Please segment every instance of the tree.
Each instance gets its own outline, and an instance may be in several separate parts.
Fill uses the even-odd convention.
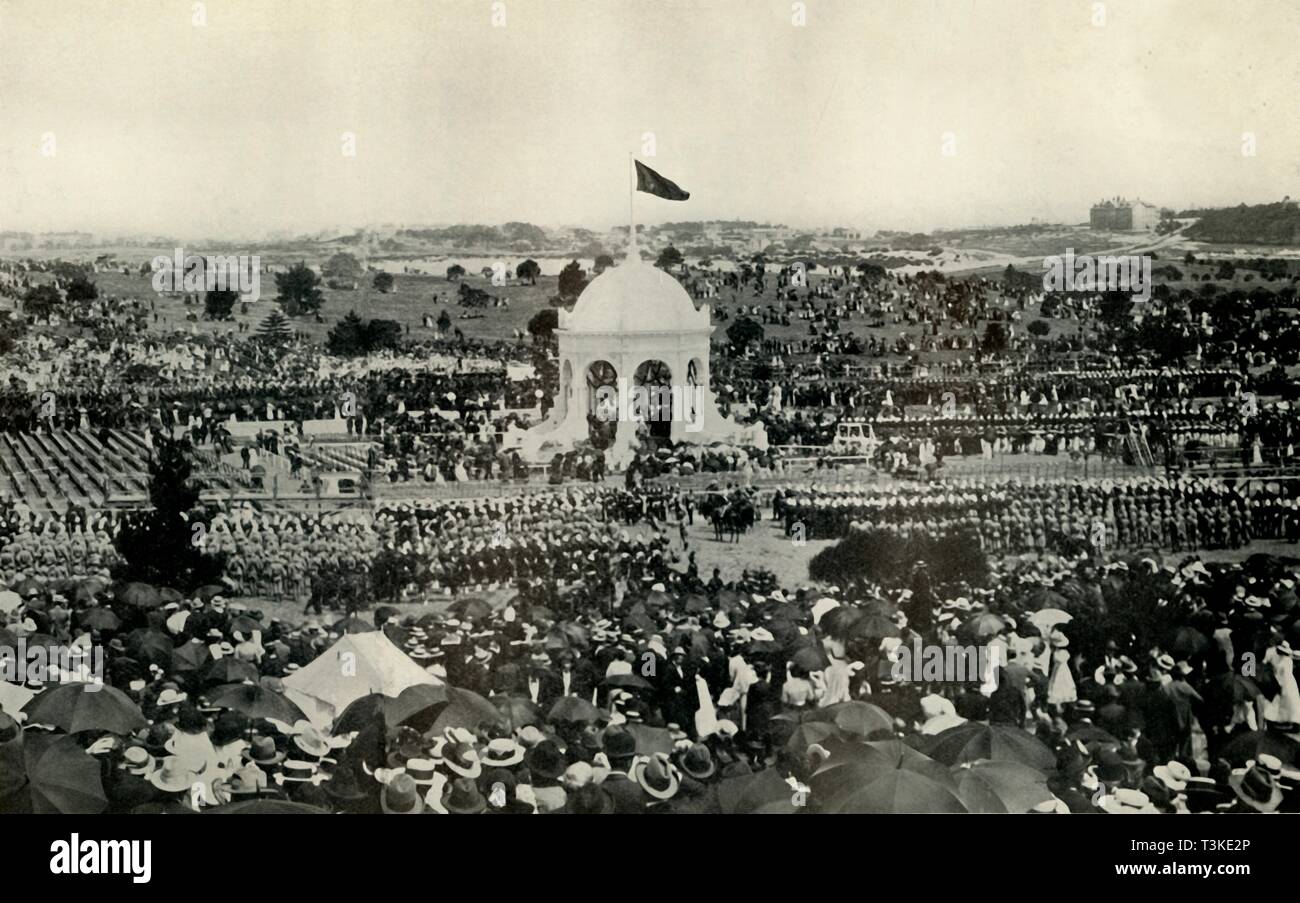
[[[964,527],[955,532],[940,536],[918,531],[908,538],[892,531],[872,527],[867,529],[854,529],[838,543],[821,551],[809,562],[809,575],[815,580],[846,586],[862,581],[875,582],[896,582],[906,579],[916,562],[924,561],[930,565],[931,579],[937,583],[964,581],[976,586],[986,585],[989,576],[988,559],[981,548],[978,535],[972,529]]]
[[[114,569],[113,578],[123,581],[140,581],[160,587],[173,587],[186,594],[199,586],[219,582],[224,569],[225,555],[205,553],[207,530],[206,518],[198,506],[199,490],[191,481],[192,468],[188,455],[188,441],[168,439],[160,434],[155,439],[155,453],[149,464],[150,478],[149,492],[151,508],[141,518],[125,521],[114,544],[123,561]]]
[[[300,262],[292,267],[285,273],[277,273],[275,276],[278,293],[277,300],[289,316],[297,316],[302,314],[318,312],[324,301],[319,278],[305,263]]]
[[[292,336],[292,327],[285,315],[279,308],[273,308],[259,326],[256,338],[271,344],[281,344],[287,342]]]
[[[326,343],[328,351],[332,354],[343,357],[357,356],[365,353],[364,323],[354,310],[350,310],[329,332]]]
[[[558,327],[558,310],[552,307],[539,310],[529,321],[527,327],[528,332],[537,340],[547,340],[554,334],[554,330]]]
[[[1008,343],[1007,333],[1002,323],[994,321],[987,324],[981,343],[981,350],[987,354],[1000,352],[1006,350]]]
[[[26,324],[11,318],[9,311],[0,311],[0,355],[10,354],[16,346],[17,342],[26,333]]]
[[[537,278],[540,276],[541,269],[538,263],[534,260],[530,258],[520,263],[516,268],[516,277],[521,280],[527,280],[530,285],[536,285]]]
[[[614,266],[614,262],[612,256],[608,254],[600,254],[595,258],[593,271],[597,276],[605,270]]]
[[[394,290],[395,280],[392,274],[384,271],[379,271],[375,276],[373,282],[373,287],[381,293],[388,293]]]
[[[877,280],[885,278],[888,274],[887,270],[879,264],[867,261],[861,261],[855,266],[863,279],[872,280]]]
[[[399,345],[402,334],[402,327],[399,322],[389,319],[372,319],[365,324],[364,343],[367,352],[390,348],[395,348]]]
[[[31,318],[44,319],[58,312],[62,305],[63,299],[59,290],[50,284],[29,287],[24,297],[23,309]]]
[[[660,252],[655,264],[659,268],[666,269],[680,267],[684,260],[683,255],[674,247],[670,245]]]
[[[68,285],[66,292],[67,300],[73,302],[92,301],[98,297],[98,291],[96,285],[84,275],[76,275]]]
[[[59,260],[54,264],[53,271],[55,278],[63,282],[69,282],[74,279],[86,276],[88,272],[88,267],[84,264],[74,263],[69,261]]]
[[[448,282],[456,282],[466,275],[466,269],[459,264],[453,264],[446,269],[446,278]]]
[[[559,276],[558,292],[563,299],[576,299],[587,285],[586,272],[582,270],[578,261],[574,260],[563,268]]]
[[[1129,320],[1132,303],[1132,294],[1120,291],[1105,291],[1102,296],[1099,306],[1099,313],[1102,320],[1106,324],[1116,328],[1125,325]]]
[[[343,283],[355,282],[361,275],[363,271],[362,265],[356,256],[348,252],[338,252],[328,259],[322,267],[322,275],[325,279],[337,281]]]
[[[761,324],[751,318],[743,317],[733,321],[726,331],[727,337],[737,353],[743,353],[750,345],[762,342],[765,333]]]
[[[210,320],[223,321],[232,319],[234,306],[239,297],[239,293],[231,290],[216,289],[205,292],[204,305],[205,317]]]

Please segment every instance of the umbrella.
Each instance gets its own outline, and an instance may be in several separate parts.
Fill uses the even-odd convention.
[[[765,769],[755,774],[748,774],[724,779],[717,784],[718,803],[722,812],[728,814],[794,814],[797,810],[795,790],[780,775],[775,769]]]
[[[1055,767],[1055,755],[1041,741],[1019,728],[1007,725],[988,725],[977,722],[967,722],[948,729],[932,737],[927,746],[928,755],[947,765],[984,759],[1015,762],[1039,769],[1049,770]]]
[[[417,684],[405,689],[396,697],[373,693],[358,698],[348,705],[335,721],[334,732],[338,734],[361,730],[372,723],[377,712],[382,712],[386,724],[393,726],[406,722],[421,714],[428,713],[449,701],[448,687],[440,684]],[[414,725],[418,730],[427,729],[435,720],[430,716],[427,725]]]
[[[604,713],[594,705],[582,698],[570,695],[562,697],[555,702],[547,716],[547,721],[553,723],[571,722],[576,723],[592,723],[606,718]]]
[[[50,725],[71,734],[83,731],[104,731],[115,734],[124,735],[146,726],[146,721],[138,706],[123,692],[113,687],[101,684],[76,682],[56,685],[40,693],[24,707],[29,723]]]
[[[606,686],[627,689],[653,689],[652,685],[642,677],[632,673],[625,674],[617,674],[606,677],[602,683]]]
[[[8,614],[14,611],[22,602],[21,596],[15,592],[10,590],[6,590],[0,593],[0,614]]]
[[[242,615],[232,619],[229,625],[230,632],[237,632],[244,636],[248,636],[257,631],[263,630],[265,626],[255,619],[245,615]]]
[[[640,629],[648,633],[653,633],[657,628],[657,624],[646,612],[642,606],[637,605],[623,618],[623,622],[626,628],[635,628]]]
[[[25,577],[10,588],[19,595],[23,597],[43,592],[45,588],[43,583],[30,577]]]
[[[491,701],[477,693],[460,688],[446,687],[448,705],[438,716],[431,728],[431,732],[442,732],[448,727],[463,727],[471,730],[486,722],[495,723],[501,719],[501,713]]]
[[[214,584],[209,584],[201,587],[195,591],[195,595],[202,600],[206,602],[217,596],[225,594],[229,591],[226,587]]]
[[[560,622],[553,627],[548,634],[544,644],[547,650],[558,651],[576,648],[585,649],[589,643],[586,630],[580,625],[570,622]]]
[[[915,771],[954,788],[956,784],[946,767],[905,742],[895,739],[862,743],[855,740],[830,740],[824,745],[831,756],[818,766],[810,781],[813,790],[823,798],[853,791],[855,787],[867,784],[888,771],[903,769]]]
[[[184,601],[185,597],[180,591],[170,587],[165,587],[159,590],[159,596],[164,604],[177,603]]]
[[[1257,730],[1238,735],[1227,742],[1219,752],[1219,756],[1233,766],[1243,766],[1249,760],[1256,760],[1260,754],[1270,754],[1281,760],[1284,765],[1294,765],[1300,762],[1300,743],[1290,737],[1277,731],[1265,730]]]
[[[81,628],[88,630],[117,630],[121,624],[120,620],[114,612],[107,608],[97,606],[80,612],[78,619]]]
[[[1074,616],[1058,608],[1044,608],[1030,614],[1026,620],[1035,625],[1044,636],[1049,635],[1052,629],[1062,624],[1072,621]]]
[[[116,594],[119,599],[138,608],[151,609],[159,607],[163,604],[160,592],[154,587],[148,584],[139,582],[133,582],[128,584]]]
[[[233,683],[220,686],[208,693],[209,700],[212,705],[237,711],[252,719],[267,718],[291,725],[300,720],[307,720],[301,709],[284,695],[255,683]]]
[[[804,646],[795,652],[790,660],[793,665],[800,667],[809,672],[820,671],[826,668],[829,664],[829,660],[820,646]]]
[[[1071,741],[1079,741],[1085,745],[1102,744],[1118,745],[1119,741],[1111,734],[1099,726],[1089,723],[1081,723],[1073,726],[1067,731],[1066,738]]]
[[[254,799],[218,806],[207,810],[202,814],[235,814],[244,815],[297,814],[310,815],[329,814],[328,810],[290,801],[269,799]]]
[[[475,597],[468,597],[457,600],[449,607],[461,620],[478,620],[488,617],[492,610],[490,604],[481,598]]]
[[[712,610],[712,606],[706,597],[698,594],[691,594],[685,597],[685,612],[692,614],[701,614]]]
[[[496,696],[491,699],[500,715],[500,720],[512,731],[527,725],[541,723],[541,714],[536,704],[524,698],[508,696]]]
[[[589,637],[587,628],[581,625],[571,621],[564,621],[557,625],[557,629],[574,645],[584,647],[588,645],[589,641]]]
[[[172,657],[172,672],[178,674],[200,671],[212,661],[212,656],[207,646],[200,642],[190,642],[174,650]],[[234,682],[234,680],[227,680],[221,682]]]
[[[963,631],[979,639],[995,636],[1001,632],[1006,626],[1005,621],[997,615],[987,612],[983,612],[962,624]]]
[[[636,740],[636,754],[648,756],[658,753],[671,754],[674,748],[674,741],[671,734],[667,728],[654,727],[642,724],[628,723],[623,726]]]
[[[1029,608],[1040,610],[1051,608],[1059,608],[1068,602],[1066,597],[1052,589],[1040,586],[1030,593],[1026,601]]]
[[[718,592],[716,599],[716,606],[729,614],[737,612],[743,612],[747,606],[746,600],[736,590],[724,589]]]
[[[786,744],[786,749],[799,757],[805,756],[812,745],[817,744],[825,746],[829,740],[838,739],[842,736],[840,730],[832,723],[828,721],[816,722],[808,721],[797,725]]]
[[[1182,657],[1191,657],[1201,652],[1210,646],[1210,641],[1204,634],[1192,627],[1184,625],[1178,627],[1174,632],[1169,645],[1170,651]]]
[[[957,793],[971,812],[986,813],[1024,813],[1053,796],[1047,786],[1045,777],[1038,771],[1014,762],[981,761],[953,766],[952,773],[957,782]]]
[[[848,631],[847,637],[854,638],[878,639],[901,636],[897,625],[892,619],[878,614],[866,613],[854,621]]]
[[[206,685],[237,684],[247,681],[257,681],[259,674],[255,666],[250,663],[241,661],[231,656],[224,656],[218,659],[210,660],[201,673],[202,680]]]
[[[882,814],[911,813],[963,813],[969,811],[951,787],[931,777],[912,770],[902,768],[885,772],[868,783],[834,797],[822,804],[823,811],[837,813]],[[819,799],[814,788],[813,799]]]
[[[106,808],[108,803],[102,786],[100,762],[85,752],[73,737],[66,735],[51,735],[29,732],[24,735],[22,754],[28,783],[20,793],[25,797],[23,803],[35,814],[98,814]]]
[[[164,668],[170,665],[174,645],[171,639],[159,631],[146,628],[141,628],[128,633],[125,644],[133,657],[147,663],[152,663]]]
[[[328,631],[346,634],[361,633],[374,631],[378,629],[371,623],[354,616],[342,619],[333,623],[328,626]]]
[[[894,725],[892,717],[882,709],[872,704],[859,701],[848,701],[817,709],[803,716],[805,721],[832,723],[847,733],[866,738],[878,733],[893,735]]]
[[[385,715],[387,723],[392,724],[410,723],[419,730],[424,730],[434,722],[433,713],[435,709],[440,712],[440,707],[449,701],[448,687],[444,684],[416,684],[406,688],[390,703],[386,704]]]

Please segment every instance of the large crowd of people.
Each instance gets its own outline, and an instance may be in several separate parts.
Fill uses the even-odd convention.
[[[1040,556],[979,585],[933,585],[919,568],[907,585],[775,587],[769,574],[706,582],[653,549],[629,549],[629,567],[600,554],[571,582],[524,579],[504,606],[468,599],[441,613],[418,615],[381,605],[369,619],[287,621],[212,593],[162,595],[145,588],[25,583],[5,599],[4,641],[106,650],[98,676],[91,657],[72,656],[49,691],[39,675],[4,688],[0,757],[20,763],[22,746],[66,736],[70,754],[97,763],[65,781],[64,792],[35,792],[18,765],[0,788],[0,808],[12,811],[172,812],[278,800],[321,811],[445,814],[863,811],[1178,812],[1295,811],[1300,697],[1294,675],[1295,570],[1272,558],[1233,566],[1176,560]],[[384,699],[359,686],[342,689],[311,666],[336,646],[379,656],[404,682]],[[922,796],[903,801],[869,791],[897,767],[927,774]],[[991,758],[1016,765],[1010,784],[976,794],[962,776]],[[984,650],[977,656],[921,663],[930,648]],[[70,678],[100,678],[114,689],[98,697]],[[411,511],[398,532],[421,533],[422,517]]]
[[[282,456],[292,477],[330,467],[362,472],[369,491],[353,505],[280,505],[275,498],[203,500],[182,514],[200,554],[220,563],[210,583],[151,586],[132,576],[130,539],[148,534],[156,514],[150,506],[43,507],[23,498],[0,499],[0,812],[310,811],[441,814],[973,811],[1063,813],[1300,811],[1300,693],[1292,670],[1300,639],[1295,560],[1258,553],[1259,542],[1300,542],[1300,493],[1290,477],[1297,415],[1287,377],[1289,323],[1236,316],[1231,306],[1159,292],[1144,323],[1118,323],[1108,296],[1048,297],[1021,273],[967,278],[838,265],[810,280],[793,267],[746,263],[732,271],[687,266],[681,279],[722,324],[745,318],[774,331],[750,342],[716,336],[711,371],[721,409],[765,424],[773,447],[646,445],[614,480],[598,446],[555,457],[539,476],[503,446],[506,435],[544,415],[556,381],[549,343],[409,337],[392,349],[348,360],[294,334],[270,343],[241,324],[203,334],[139,298],[91,298],[14,335],[0,370],[0,434],[127,430],[142,434],[147,455],[177,435],[200,472],[235,454],[246,472]],[[945,457],[1111,457],[1124,476],[946,478]],[[767,570],[771,542],[848,541],[870,533],[897,556],[884,567],[817,556],[815,582]],[[794,446],[815,446],[828,462],[845,420],[868,426],[870,482],[832,482]],[[747,567],[739,576],[700,562],[700,521]],[[4,650],[57,649],[53,667],[15,671]],[[483,484],[480,497],[438,498],[440,483]],[[65,758],[58,782],[38,767],[46,749]],[[4,296],[23,298],[23,286],[4,268]],[[926,561],[924,550],[962,548],[951,561]],[[359,677],[330,665],[346,656],[362,661]],[[910,796],[891,792],[898,771],[909,772]]]

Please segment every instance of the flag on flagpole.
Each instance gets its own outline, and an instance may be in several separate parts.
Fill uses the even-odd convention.
[[[667,200],[682,201],[689,199],[690,194],[682,189],[675,183],[638,161],[634,161],[636,170],[637,182],[636,189]]]

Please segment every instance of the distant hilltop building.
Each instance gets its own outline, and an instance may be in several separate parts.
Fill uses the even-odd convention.
[[[1112,231],[1153,231],[1161,220],[1161,210],[1155,206],[1139,199],[1131,201],[1119,197],[1100,202],[1092,206],[1090,214],[1090,227],[1095,230]]]

